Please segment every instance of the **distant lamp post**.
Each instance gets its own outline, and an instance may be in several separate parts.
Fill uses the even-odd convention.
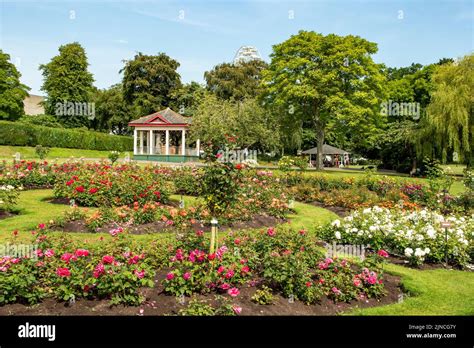
[[[447,221],[443,221],[442,223],[441,221],[441,227],[445,229],[445,266],[447,269],[448,265],[448,228],[452,227],[451,226],[451,222]]]
[[[210,251],[211,255],[217,249],[218,239],[217,241],[218,229],[218,221],[216,218],[212,218],[211,223],[211,240]]]
[[[182,194],[181,197],[179,205],[180,209],[183,209],[185,207],[185,203]]]

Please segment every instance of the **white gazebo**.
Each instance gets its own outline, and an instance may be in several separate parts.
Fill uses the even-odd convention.
[[[200,141],[198,140],[194,143],[192,147],[187,147],[186,138],[186,134],[191,123],[191,118],[180,115],[169,108],[140,118],[136,120],[129,122],[129,126],[134,128],[134,159],[139,160],[145,160],[169,162],[181,162],[198,161],[200,150]]]

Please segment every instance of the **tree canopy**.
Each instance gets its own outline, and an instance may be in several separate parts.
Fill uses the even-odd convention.
[[[83,47],[78,42],[59,46],[59,55],[53,57],[49,63],[40,65],[39,69],[42,70],[43,79],[43,84],[41,89],[47,93],[47,97],[45,103],[45,110],[47,114],[55,115],[60,123],[72,127],[89,126],[89,115],[82,113],[70,113],[58,112],[58,104],[67,103],[86,103],[91,101],[92,97],[94,79],[92,74],[88,70],[88,63],[86,53]]]
[[[171,94],[173,91],[181,87],[181,78],[177,71],[180,64],[175,60],[164,53],[160,53],[157,55],[146,55],[139,52],[133,59],[125,62],[125,66],[120,72],[124,74],[122,82],[124,101],[133,106],[136,112],[135,116],[143,116],[164,108],[169,107],[172,101]]]
[[[316,132],[318,152],[317,159],[317,167],[322,169],[322,148],[328,126],[334,133],[357,135],[362,141],[370,141],[376,135],[374,125],[380,117],[379,106],[383,90],[384,76],[379,65],[373,62],[371,55],[377,53],[377,45],[357,36],[339,36],[332,34],[326,36],[313,32],[301,31],[284,42],[273,47],[272,60],[268,68],[264,73],[264,82],[267,89],[267,100],[288,110],[286,117],[291,119],[290,123],[302,126],[304,122],[310,121]]]
[[[263,61],[257,59],[246,62],[242,62],[238,64],[228,63],[223,63],[216,66],[210,71],[205,72],[204,77],[207,84],[207,90],[215,94],[218,98],[226,100],[234,99],[237,100],[242,100],[249,97],[253,98],[259,95],[260,89],[261,76],[262,70],[266,68],[267,64]]]
[[[24,115],[24,106],[23,101],[28,94],[29,88],[20,82],[21,75],[13,63],[10,62],[10,56],[0,49],[0,119],[9,120],[15,120]]]

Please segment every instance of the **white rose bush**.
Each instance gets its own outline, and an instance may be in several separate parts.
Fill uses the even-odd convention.
[[[325,241],[343,244],[365,245],[375,250],[385,249],[396,255],[407,258],[412,265],[418,265],[424,262],[435,263],[444,262],[446,249],[448,256],[448,260],[450,264],[462,267],[471,262],[474,248],[474,216],[460,216],[452,215],[444,216],[437,212],[425,209],[421,210],[407,211],[400,209],[391,209],[374,207],[356,211],[342,219],[335,220],[330,224],[317,229],[318,236]],[[446,230],[442,226],[443,221],[450,222],[450,227]]]

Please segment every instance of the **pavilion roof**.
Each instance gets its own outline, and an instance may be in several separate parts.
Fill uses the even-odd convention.
[[[323,147],[323,155],[341,155],[350,154],[350,153],[344,150],[334,147],[330,145],[324,144]],[[317,154],[317,147],[315,147],[301,152],[304,154]]]
[[[174,111],[168,107],[165,109],[129,122],[129,126],[139,126],[143,125],[152,126],[159,126],[174,125],[187,126],[191,124],[192,118],[190,117],[186,117]]]

